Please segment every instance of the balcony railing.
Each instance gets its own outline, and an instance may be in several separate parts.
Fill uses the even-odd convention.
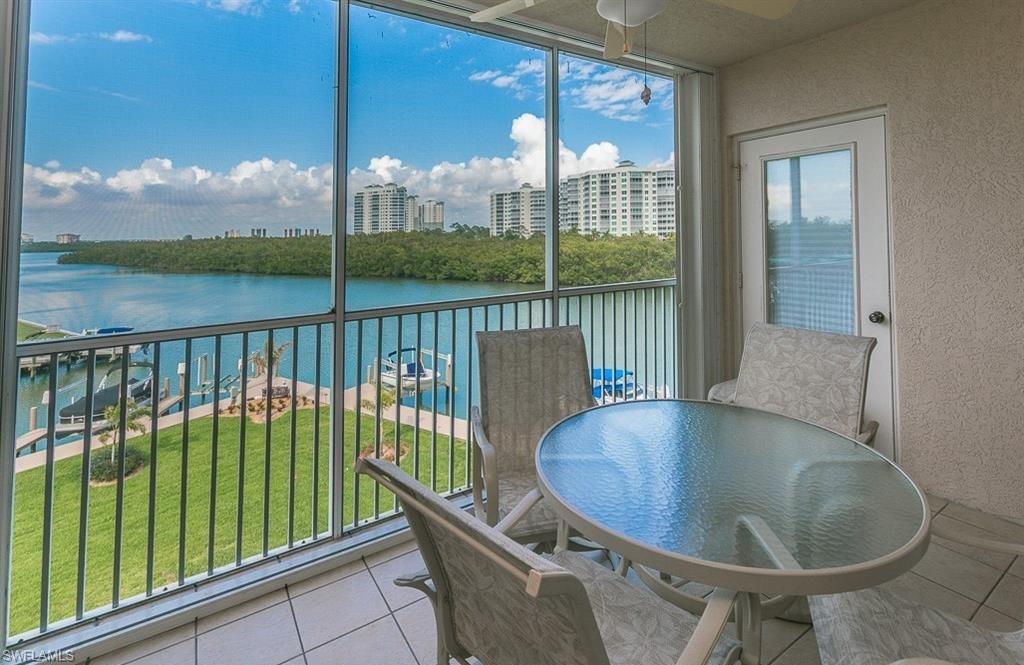
[[[86,337],[21,345],[17,350],[27,378],[20,383],[10,588],[9,634],[24,637],[46,633],[318,541],[337,538],[399,514],[397,502],[387,491],[352,473],[359,454],[390,458],[441,494],[458,494],[472,485],[468,415],[479,396],[474,332],[578,324],[588,344],[596,397],[600,402],[672,396],[676,385],[675,280],[561,290],[556,307],[550,291],[346,313],[343,357],[337,364],[333,314],[149,333]],[[336,364],[344,370],[338,391],[333,375]]]

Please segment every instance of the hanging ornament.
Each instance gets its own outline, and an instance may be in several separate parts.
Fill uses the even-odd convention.
[[[644,41],[644,87],[640,95],[640,99],[645,106],[648,106],[652,97],[652,91],[647,83],[647,25],[646,21],[643,25]]]

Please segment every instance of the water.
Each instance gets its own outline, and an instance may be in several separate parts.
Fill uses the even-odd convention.
[[[22,253],[19,318],[75,331],[104,326],[130,326],[143,331],[329,312],[332,282],[326,278],[221,274],[179,274],[153,273],[102,265],[59,265],[57,253]],[[400,341],[397,317],[362,324],[362,349],[358,323],[349,323],[346,336],[345,388],[366,383],[376,358],[403,347],[417,346],[417,327],[420,347],[454,355],[453,392],[439,386],[436,395],[427,388],[420,393],[421,406],[446,413],[453,409],[457,417],[466,417],[477,379],[470,377],[469,361],[476,358],[468,311],[403,316]],[[664,344],[665,318],[671,303],[654,300],[648,316],[640,314],[636,338],[626,301],[620,298],[616,309],[599,297],[592,303],[587,299],[565,302],[571,322],[581,321],[596,366],[636,367],[641,383],[668,383],[667,377],[655,378],[654,367],[671,366],[671,343]],[[347,304],[349,310],[476,297],[532,290],[529,286],[497,283],[447,282],[406,279],[348,279]],[[309,326],[300,329],[296,340],[291,329],[274,330],[274,347],[286,344],[279,362],[280,375],[312,384],[317,376],[316,327]],[[46,425],[43,398],[50,381],[46,371],[19,379],[17,434],[29,431],[29,408],[38,407],[37,427]],[[517,306],[491,307],[486,313],[490,329],[514,327],[517,308],[521,327],[551,320],[542,300]],[[178,394],[178,373],[185,356],[185,342],[162,343],[157,384],[169,383],[171,394]],[[84,364],[62,366],[58,374],[58,409],[85,395]],[[207,380],[213,378],[214,339],[204,338],[192,340],[192,391],[197,391],[204,356]],[[240,374],[242,335],[226,335],[221,340],[222,376]],[[324,387],[331,387],[333,332],[331,324],[321,327],[320,381]],[[265,350],[268,335],[264,332],[249,334],[249,355]],[[472,331],[485,329],[485,309],[474,309]],[[141,348],[132,360],[152,361],[152,348]],[[595,311],[595,331],[590,334],[591,306]],[[617,332],[610,328],[613,312],[620,324]],[[192,405],[208,401],[210,397],[194,396]],[[102,365],[96,375],[98,380],[111,366]],[[402,404],[413,407],[415,397],[406,397]]]

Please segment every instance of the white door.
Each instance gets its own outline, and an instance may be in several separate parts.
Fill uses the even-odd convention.
[[[746,139],[739,142],[743,330],[756,321],[834,332],[875,337],[878,341],[870,362],[865,418],[880,422],[875,448],[894,459],[893,363],[891,349],[887,177],[884,120],[882,116]]]

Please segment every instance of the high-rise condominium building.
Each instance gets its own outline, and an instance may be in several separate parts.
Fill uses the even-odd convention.
[[[490,223],[491,235],[500,236],[510,233],[527,238],[535,233],[543,233],[546,225],[546,190],[542,187],[534,187],[529,183],[524,183],[519,189],[503,192],[493,192],[490,196]]]
[[[627,160],[612,169],[590,171],[564,178],[559,182],[559,225],[562,230],[576,228],[580,233],[607,233],[618,236],[641,233],[665,237],[675,231],[675,188],[673,168],[643,169]]]
[[[631,161],[622,161],[616,168],[590,171],[562,178],[559,183],[559,227],[563,230],[576,229],[581,233],[606,233],[617,236],[641,233],[666,237],[675,231],[675,207],[674,168],[640,169]],[[491,193],[490,225],[491,235],[500,236],[510,231],[526,237],[546,229],[545,190],[525,184],[517,190]]]
[[[406,188],[392,183],[383,185],[370,185],[355,193],[353,213],[353,229],[356,234],[369,234],[407,230],[407,202],[408,196]]]
[[[444,226],[444,202],[428,199],[418,206],[418,210],[417,214],[419,223],[417,230],[429,231],[438,230],[443,230]]]
[[[444,202],[431,199],[420,203],[418,195],[410,195],[405,187],[391,183],[383,185],[370,185],[355,194],[353,213],[353,232],[366,234],[402,231],[411,231],[443,229],[444,219]]]

